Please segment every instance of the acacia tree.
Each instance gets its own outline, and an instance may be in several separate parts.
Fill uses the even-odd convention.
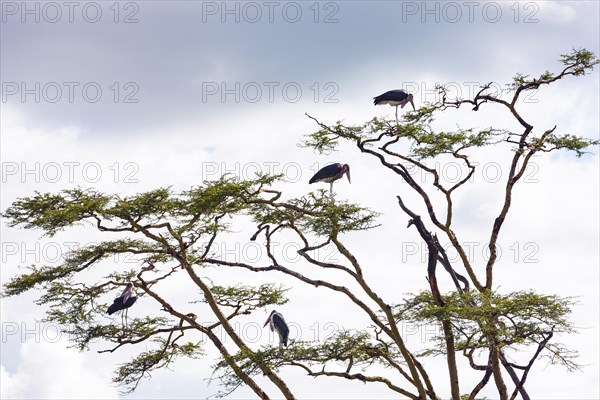
[[[32,266],[5,284],[2,296],[15,296],[37,287],[43,291],[37,303],[49,305],[45,320],[61,324],[77,348],[85,350],[98,341],[106,346],[101,352],[114,352],[127,346],[140,350],[138,355],[118,368],[113,380],[133,392],[142,378],[182,357],[196,358],[204,356],[202,335],[221,353],[213,371],[224,387],[224,395],[245,384],[261,399],[273,395],[294,398],[294,389],[279,376],[283,368],[299,368],[312,377],[331,377],[385,385],[392,391],[411,399],[436,399],[447,396],[472,399],[488,384],[495,385],[500,399],[529,398],[525,384],[533,363],[544,356],[568,369],[576,369],[575,352],[555,341],[555,335],[574,331],[568,319],[573,299],[527,291],[500,293],[494,286],[498,239],[511,206],[512,193],[534,155],[557,150],[570,150],[581,156],[586,148],[599,143],[576,135],[556,133],[557,126],[535,130],[516,109],[524,92],[540,89],[561,79],[586,75],[599,61],[588,50],[576,50],[560,58],[564,68],[556,74],[547,71],[535,79],[519,74],[501,95],[490,95],[491,84],[484,85],[472,99],[447,99],[447,87],[438,85],[440,100],[407,113],[399,123],[375,118],[360,126],[328,125],[312,117],[320,129],[306,137],[302,145],[324,152],[335,149],[342,140],[354,143],[360,152],[377,158],[383,168],[397,173],[399,191],[413,190],[421,204],[409,204],[405,195],[397,195],[398,209],[409,217],[408,229],[416,229],[427,248],[426,272],[428,288],[400,299],[386,299],[375,292],[363,274],[364,265],[345,244],[344,233],[376,229],[378,213],[359,205],[330,199],[324,190],[285,200],[277,185],[284,177],[260,175],[245,181],[229,176],[177,193],[166,187],[128,197],[85,189],[65,190],[57,194],[39,193],[15,201],[3,214],[9,226],[40,230],[48,237],[87,221],[108,240],[71,251],[59,266]],[[234,321],[261,308],[286,303],[286,288],[270,282],[258,286],[220,285],[206,277],[211,266],[218,271],[244,269],[274,280],[283,273],[299,283],[336,293],[369,318],[371,325],[339,331],[324,341],[295,341],[283,352],[275,347],[251,348],[234,329]],[[453,194],[467,184],[477,168],[468,150],[487,147],[493,149],[503,147],[513,152],[501,207],[489,234],[489,259],[484,267],[474,266],[453,227]],[[464,106],[506,108],[522,128],[519,133],[495,128],[436,131],[431,127],[436,114]],[[240,219],[250,220],[257,228],[247,234],[250,241],[260,240],[268,257],[260,262],[232,261],[216,253],[215,244]],[[126,327],[104,314],[116,290],[132,281],[140,298],[156,307],[144,317],[132,317]],[[401,333],[400,323],[436,324],[441,331],[426,350],[410,349]],[[449,156],[463,163],[468,173],[452,186],[444,183],[438,170],[427,163]],[[313,270],[294,268],[275,251],[273,244],[277,241],[300,242],[299,255]],[[137,261],[136,268],[125,270],[115,265],[108,274],[103,259],[115,254],[131,254]],[[450,387],[437,385],[429,374],[436,355],[446,361]],[[317,250],[333,245],[342,262],[319,260]],[[164,293],[169,282],[183,277],[191,290]],[[443,294],[439,287],[440,271],[447,273],[455,289]],[[448,239],[460,261],[452,263],[438,236]],[[467,388],[460,377],[475,373],[481,376],[476,386]],[[433,187],[426,187],[414,177],[422,172],[433,177]],[[442,212],[438,212],[431,195],[432,191],[443,194]],[[527,353],[526,363],[512,362],[511,352]],[[458,370],[457,357],[464,356],[472,370]],[[216,318],[213,324],[201,323],[197,317],[201,313]],[[225,331],[228,345],[215,333],[218,328]],[[390,370],[385,374],[372,373],[380,365]],[[413,211],[424,205],[427,213],[422,216]],[[326,269],[328,279],[318,273]]]

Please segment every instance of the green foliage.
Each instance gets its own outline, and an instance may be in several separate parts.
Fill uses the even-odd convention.
[[[583,75],[589,70],[593,70],[593,67],[600,62],[593,52],[583,49],[577,50],[573,49],[571,53],[567,54],[562,54],[560,60],[567,68],[571,68],[575,76]]]
[[[62,278],[70,278],[74,274],[83,270],[113,254],[124,253],[141,253],[146,252],[150,253],[163,251],[161,247],[142,240],[126,239],[120,240],[106,241],[76,249],[71,251],[65,255],[63,264],[56,266],[44,266],[40,267],[33,265],[26,268],[30,273],[24,273],[13,278],[4,284],[2,296],[12,296],[17,295],[34,288],[37,285],[47,282],[52,282]]]
[[[577,50],[573,49],[571,53],[561,55],[560,62],[566,67],[559,76],[547,70],[537,78],[530,79],[528,74],[517,73],[513,78],[512,83],[506,85],[510,91],[524,90],[534,90],[539,88],[543,84],[548,84],[561,77],[561,75],[566,74],[577,76],[585,75],[588,72],[592,71],[594,67],[600,62],[593,53],[585,49]]]
[[[543,81],[547,81],[552,79],[554,78],[554,74],[547,70],[542,74],[540,75],[539,80]]]
[[[473,128],[469,129],[460,129],[456,131],[444,132],[427,132],[421,131],[414,134],[405,135],[414,140],[409,156],[419,160],[435,157],[442,154],[450,154],[457,153],[464,149],[474,147],[482,147],[500,142],[499,137],[506,137],[506,131],[490,128],[478,131]]]
[[[399,320],[420,324],[437,324],[442,320],[450,320],[457,339],[456,346],[457,350],[476,348],[487,348],[491,345],[502,347],[513,347],[517,345],[539,343],[544,336],[552,332],[573,332],[572,324],[567,319],[575,302],[573,298],[537,294],[533,291],[523,291],[503,294],[487,291],[482,293],[474,291],[464,293],[454,292],[442,296],[444,306],[436,305],[432,293],[424,291],[408,298],[400,305],[395,307],[395,317]],[[441,354],[445,353],[444,338],[441,334],[437,339],[437,347],[422,354]]]
[[[545,149],[545,151],[565,149],[575,152],[577,157],[580,157],[588,152],[583,150],[591,146],[597,146],[600,142],[597,140],[593,140],[569,134],[558,135],[550,134],[543,139],[539,138],[534,138],[531,140],[533,146]],[[551,145],[550,148],[544,146],[546,145]]]
[[[574,50],[568,54],[562,54],[559,61],[566,67],[559,76],[547,70],[538,77],[530,80],[529,75],[518,73],[513,77],[513,81],[506,85],[510,91],[525,90],[533,90],[538,89],[541,85],[550,83],[560,78],[563,74],[567,74],[575,76],[581,76],[593,70],[594,66],[598,64],[598,60],[593,53],[585,49],[579,50]]]
[[[303,232],[312,232],[318,235],[327,237],[340,233],[358,230],[370,229],[377,226],[376,219],[379,214],[374,212],[367,208],[344,201],[333,202],[329,200],[329,193],[321,189],[316,196],[312,193],[305,197],[306,200],[305,207],[314,212],[305,214],[303,218],[298,222]]]
[[[539,295],[532,291],[525,291],[502,294],[487,291],[482,293],[474,291],[470,291],[465,293],[453,292],[443,296],[444,306],[436,306],[431,292],[425,291],[414,296],[410,301],[406,301],[401,308],[402,320],[407,318],[422,322],[433,321],[443,318],[471,320],[477,322],[483,322],[501,316],[512,318],[534,318],[549,325],[567,326],[569,324],[562,318],[570,312],[570,306],[574,304],[572,298],[561,298],[557,296]]]
[[[433,108],[420,110],[421,117],[416,117],[414,113],[405,115],[402,122],[398,124],[392,124],[386,121],[375,118],[360,127],[344,127],[338,123],[335,128],[330,130],[322,129],[306,136],[303,142],[303,146],[312,147],[319,152],[325,151],[322,145],[327,140],[330,146],[326,150],[334,149],[340,139],[355,140],[366,147],[384,137],[403,139],[407,140],[411,150],[407,156],[418,160],[432,158],[442,154],[453,154],[469,148],[483,147],[502,142],[510,133],[504,130],[491,128],[481,129],[472,128],[438,132],[431,129]],[[427,118],[422,117],[427,113]]]
[[[157,220],[174,210],[177,204],[169,188],[160,188],[154,190],[121,199],[120,197],[114,196],[115,201],[113,206],[104,210],[103,215],[109,217],[115,217],[127,220],[139,221],[143,218],[150,220],[155,219]]]
[[[511,84],[507,84],[507,85],[510,90],[515,90],[520,87],[523,86],[528,83],[532,81],[528,80],[529,76],[521,73],[517,73],[513,78],[512,77],[513,81]]]
[[[233,177],[224,176],[219,179],[176,195],[166,187],[120,199],[119,195],[104,195],[90,189],[86,190],[79,189],[65,190],[57,194],[41,194],[37,192],[34,196],[17,199],[2,215],[7,221],[7,225],[11,227],[21,226],[27,229],[37,228],[43,230],[45,235],[52,236],[62,229],[75,225],[87,219],[96,224],[101,219],[109,221],[117,220],[118,225],[111,227],[104,226],[101,230],[134,231],[130,227],[132,222],[141,225],[152,223],[164,218],[171,218],[172,224],[178,221],[189,230],[188,224],[198,222],[199,226],[206,221],[199,218],[204,217],[211,218],[224,213],[237,213],[250,201],[259,198],[260,189],[265,185],[269,185],[281,179],[280,175],[274,176],[258,175],[256,179],[242,181]]]
[[[202,357],[204,353],[201,343],[196,343],[188,342],[181,345],[170,343],[162,339],[155,339],[154,341],[159,344],[159,348],[142,352],[131,361],[123,364],[118,368],[117,373],[112,382],[128,387],[125,393],[130,393],[134,391],[142,378],[148,375],[151,371],[167,367],[178,357],[197,359]]]
[[[322,151],[319,142],[324,140],[324,134],[337,144],[339,139],[346,139],[353,140],[358,136],[364,139],[358,143],[367,148],[373,143],[377,142],[383,137],[408,140],[410,150],[406,157],[416,160],[421,160],[433,158],[443,154],[458,154],[463,155],[463,151],[470,148],[479,148],[508,141],[514,134],[506,130],[490,128],[483,129],[469,128],[460,128],[454,131],[435,131],[431,129],[430,125],[422,121],[401,123],[393,126],[378,119],[373,119],[365,124],[361,135],[355,133],[356,127],[349,127],[337,126],[335,130],[330,131],[323,129],[308,135],[303,145],[313,147],[318,151]],[[593,140],[570,134],[559,135],[551,134],[542,138],[530,137],[528,143],[529,147],[538,151],[569,150],[575,152],[578,157],[584,154],[586,148],[599,144],[599,140]],[[414,115],[406,118],[413,119]]]
[[[285,304],[289,301],[285,296],[285,292],[290,289],[283,288],[281,285],[269,284],[263,284],[257,287],[241,285],[235,286],[225,286],[215,285],[211,286],[211,292],[217,304],[230,307],[245,307],[247,311],[265,307],[269,305],[281,305]]]
[[[400,356],[395,347],[389,343],[376,341],[371,332],[350,330],[339,330],[333,335],[327,338],[323,343],[305,342],[295,342],[286,350],[285,355],[280,355],[277,362],[283,365],[293,362],[305,362],[309,365],[322,364],[326,364],[329,362],[345,362],[352,360],[354,366],[367,366],[377,363],[382,364],[387,366],[387,359],[396,359]]]
[[[300,198],[290,200],[284,205],[257,204],[253,206],[250,212],[254,220],[258,225],[277,224],[295,226],[305,233],[311,232],[319,236],[329,237],[339,233],[369,229],[377,226],[376,218],[380,215],[367,208],[344,201],[332,201],[328,191],[320,190],[316,193],[312,192]]]
[[[352,126],[350,127],[342,125],[341,121],[337,121],[336,125],[330,126],[321,125],[322,129],[321,129],[306,137],[299,145],[301,147],[308,148],[312,148],[320,154],[328,154],[336,150],[339,143],[339,137],[356,141],[365,139],[364,126]]]
[[[104,208],[111,199],[93,190],[73,189],[71,190],[64,190],[59,194],[41,194],[36,191],[34,197],[25,197],[17,200],[1,215],[8,220],[7,225],[11,227],[21,226],[27,229],[38,228],[44,230],[46,235],[51,237],[61,230],[93,215]]]
[[[71,267],[66,267],[62,265],[57,267],[42,266],[42,267],[32,265],[25,268],[31,273],[25,273],[17,276],[5,283],[3,287],[2,296],[16,296],[33,288],[38,284],[68,276],[74,273],[75,269]]]
[[[195,215],[205,215],[212,216],[222,214],[239,212],[244,209],[249,201],[257,199],[261,188],[271,185],[276,182],[282,180],[283,175],[275,175],[271,176],[263,174],[258,176],[252,180],[240,180],[236,178],[225,175],[216,181],[209,182],[205,182],[205,186],[191,189],[182,193],[183,200],[178,205],[176,215],[183,218]]]
[[[354,367],[367,367],[374,364],[378,364],[388,368],[390,360],[396,360],[401,356],[394,346],[386,342],[374,340],[372,333],[365,331],[340,330],[321,343],[317,342],[292,341],[290,345],[284,350],[274,347],[264,347],[255,351],[241,351],[227,359],[221,359],[214,367],[215,373],[220,381],[225,384],[226,391],[230,392],[239,386],[243,382],[228,368],[228,364],[232,359],[249,377],[261,374],[260,364],[267,365],[274,370],[278,370],[285,366],[301,364],[305,366],[317,365],[319,370],[324,369],[328,365],[333,367],[341,365],[347,365],[350,361]]]

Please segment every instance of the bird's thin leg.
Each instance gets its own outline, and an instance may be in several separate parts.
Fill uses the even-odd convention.
[[[395,111],[396,124],[398,124],[398,109],[397,111],[398,106],[396,104]]]
[[[330,182],[330,199],[333,200],[333,182]]]

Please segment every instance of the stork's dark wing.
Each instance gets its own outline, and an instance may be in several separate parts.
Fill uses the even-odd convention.
[[[108,308],[107,313],[110,315],[120,310],[124,304],[123,303],[123,296],[120,296],[114,300],[112,305]]]
[[[387,102],[392,101],[397,102],[401,102],[407,99],[408,98],[408,94],[402,90],[393,90],[386,92],[383,94],[374,98],[374,105],[377,105],[383,102]]]
[[[279,314],[275,314],[273,317],[273,323],[282,339],[284,345],[287,346],[288,339],[289,335],[289,328],[286,323],[282,316]]]
[[[130,307],[136,302],[137,298],[137,296],[130,296],[124,303],[123,300],[123,296],[120,296],[114,300],[113,304],[108,308],[107,313],[110,315],[116,312]]]
[[[132,296],[128,298],[128,299],[124,305],[123,309],[131,307],[137,300],[137,296]]]
[[[326,166],[322,168],[310,179],[309,184],[321,181],[321,180],[333,177],[341,172],[343,166],[339,163],[335,163]]]

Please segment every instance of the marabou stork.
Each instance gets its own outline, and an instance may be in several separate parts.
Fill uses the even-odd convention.
[[[395,106],[396,110],[395,113],[396,119],[396,123],[398,123],[398,119],[397,108],[399,104],[403,108],[409,101],[415,111],[413,99],[413,95],[406,92],[402,90],[392,90],[374,98],[374,105],[379,105],[388,104],[391,106]]]
[[[108,308],[107,313],[110,315],[116,312],[121,310],[125,310],[125,322],[127,317],[127,309],[133,305],[137,301],[137,296],[132,296],[133,283],[128,282],[125,289],[121,295],[114,300],[112,305]]]
[[[269,323],[271,331],[276,330],[279,337],[279,348],[281,349],[288,344],[289,328],[286,323],[283,317],[280,313],[275,310],[273,310],[270,315],[263,327],[266,327]]]
[[[330,183],[330,197],[333,198],[333,182],[343,177],[345,173],[347,177],[350,184],[351,182],[349,165],[347,164],[333,163],[335,164],[330,164],[322,168],[310,179],[309,184],[317,182],[325,182]]]

